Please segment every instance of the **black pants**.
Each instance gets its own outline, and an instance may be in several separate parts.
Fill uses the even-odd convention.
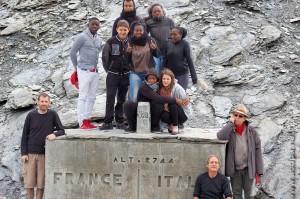
[[[107,75],[106,82],[106,112],[105,116],[104,123],[110,123],[113,121],[114,117],[117,122],[122,122],[124,121],[123,110],[123,104],[125,101],[128,89],[129,83],[129,74],[121,75],[117,75],[112,73],[108,73]],[[115,101],[115,98],[117,95],[117,102],[115,106],[114,108]]]
[[[168,104],[169,110],[169,112],[165,111],[164,110],[161,114],[161,121],[170,125],[171,123],[174,126],[178,126],[178,124],[182,124],[183,123],[188,119],[184,112],[182,108],[176,104]]]
[[[134,129],[136,129],[137,119],[137,111],[138,103],[129,100],[124,103],[124,112],[127,119],[128,125]],[[156,103],[154,102],[150,102],[151,121],[151,129],[159,129],[160,127],[159,123],[160,119],[160,116],[163,110],[163,104]]]

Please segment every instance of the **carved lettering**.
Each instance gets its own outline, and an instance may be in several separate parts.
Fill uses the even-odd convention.
[[[183,178],[184,177],[180,176],[179,175],[176,187],[184,187],[184,183]]]
[[[138,116],[140,118],[149,118],[149,116],[148,112],[138,111],[137,117]]]
[[[161,187],[161,176],[158,176],[158,187]]]
[[[170,187],[170,182],[173,177],[174,176],[164,176],[164,177],[167,181],[167,187]]]
[[[122,186],[122,182],[121,184],[120,180],[122,177],[122,175],[120,174],[114,174],[113,177],[113,186]]]
[[[152,163],[163,164],[167,163],[170,164],[174,164],[174,158],[166,158],[150,157],[146,157],[141,159],[135,158],[131,156],[127,157],[119,156],[121,157],[114,157],[113,162],[114,163],[141,163]]]
[[[81,173],[79,174],[78,183],[76,184],[85,184],[85,181],[83,173]]]
[[[194,184],[191,183],[195,180],[190,176],[160,176],[159,174],[158,179],[158,187],[176,188],[190,188],[194,187]]]
[[[98,174],[96,174],[90,173],[89,176],[89,185],[98,185]]]
[[[110,179],[110,174],[106,174],[101,177],[101,182],[104,184],[109,185]]]
[[[96,173],[69,173],[71,172],[66,173],[62,173],[54,172],[53,175],[53,182],[54,184],[58,184],[63,183],[72,185],[74,184],[85,185],[89,185],[94,186],[92,185],[113,186],[122,186],[123,184],[123,178],[122,174],[103,174],[103,175]]]
[[[54,184],[57,184],[57,181],[59,181],[61,176],[62,176],[62,173],[54,173]]]
[[[129,162],[132,163],[133,159],[133,157],[129,157]]]
[[[74,177],[73,173],[66,173],[65,182],[65,184],[74,184],[73,181]]]

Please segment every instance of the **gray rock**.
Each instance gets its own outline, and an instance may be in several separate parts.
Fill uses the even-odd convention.
[[[58,114],[64,127],[67,128],[71,128],[78,127],[77,114],[77,109],[62,109],[58,111]]]
[[[281,32],[277,27],[270,25],[266,26],[263,26],[261,29],[261,31],[259,35],[259,38],[263,39],[265,45],[266,44],[267,44],[277,40],[281,36]]]
[[[41,67],[37,68],[25,70],[15,76],[10,79],[10,83],[11,83],[16,86],[23,85],[27,85],[40,84],[45,81],[50,76],[51,72],[49,69]]]
[[[281,133],[282,129],[283,129],[282,126],[277,125],[273,120],[273,119],[266,117],[264,118],[260,117],[261,119],[261,121],[258,127],[258,132],[262,141],[262,145],[264,145],[264,143],[270,140],[276,136],[280,133]]]
[[[289,84],[293,81],[293,77],[292,77],[288,75],[284,75],[280,76],[277,78],[276,79],[277,84],[281,85],[285,85]]]
[[[242,69],[234,68],[230,68],[219,72],[217,72],[213,75],[212,80],[213,82],[218,83],[226,83],[235,84],[233,85],[241,84],[243,83],[242,76],[243,71]]]
[[[278,91],[273,88],[271,88],[266,91],[253,96],[251,95],[245,95],[243,98],[243,103],[250,106],[251,108],[251,113],[254,115],[258,115],[266,111],[277,109],[283,106],[286,101],[285,97]]]
[[[35,104],[34,98],[30,91],[27,89],[21,88],[19,88],[14,90],[9,94],[8,99],[8,101],[6,106],[9,108],[13,109],[17,109],[31,106]]]
[[[230,98],[226,97],[218,96],[216,96],[212,98],[211,104],[214,110],[216,116],[225,118],[229,116],[230,110],[232,106],[232,103]]]
[[[56,94],[58,96],[62,96],[66,93],[65,92],[63,85],[63,77],[65,69],[66,68],[61,68],[57,70],[52,74],[51,79],[54,84],[54,86],[52,90],[52,92]]]
[[[11,19],[10,22],[7,27],[0,32],[0,35],[9,35],[17,32],[23,29],[27,26],[26,21],[25,19]]]
[[[213,87],[213,83],[205,79],[199,78],[201,79],[198,79],[196,87],[197,87],[198,92],[206,94],[211,94],[213,93],[215,89]]]
[[[255,40],[255,36],[252,34],[248,32],[241,34],[238,35],[238,37],[239,41],[240,39],[241,45],[244,49],[249,51],[249,50],[253,49],[256,45],[257,42]]]
[[[87,16],[88,12],[87,10],[82,10],[78,11],[72,15],[67,17],[67,19],[72,20],[74,20],[79,21],[83,19]]]
[[[218,64],[225,65],[232,64],[230,61],[234,56],[239,55],[242,51],[243,50],[241,46],[239,41],[226,41],[222,40],[224,41],[219,41],[215,42],[214,46],[210,49],[210,59],[211,63],[218,65]]]
[[[206,115],[206,116],[212,113],[213,111],[211,107],[209,105],[202,101],[200,101],[195,105],[195,109],[199,115]]]
[[[209,58],[211,62],[212,63],[218,65],[218,64],[225,65],[238,65],[242,60],[240,55],[242,52],[243,48],[240,43],[239,39],[235,33],[235,30],[231,27],[213,27],[205,31],[206,36],[201,39],[200,42],[203,47],[209,50]],[[238,58],[234,59],[233,58],[239,54]]]
[[[92,119],[103,119],[105,116],[106,99],[106,94],[101,94],[103,95],[97,95],[93,110],[92,115]]]

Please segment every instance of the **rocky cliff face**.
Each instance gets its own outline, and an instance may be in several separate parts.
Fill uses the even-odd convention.
[[[261,137],[264,150],[265,174],[262,179],[262,186],[254,191],[262,198],[300,198],[300,146],[299,125],[300,107],[299,103],[300,81],[300,50],[300,7],[299,0],[270,0],[266,1],[236,0],[164,0],[159,1],[165,8],[168,16],[174,19],[175,23],[188,29],[187,39],[192,46],[194,60],[199,80],[197,85],[190,86],[188,90],[195,116],[189,120],[186,125],[199,128],[219,128],[226,122],[230,109],[234,104],[242,102],[248,106],[252,115],[252,124],[257,127]],[[76,107],[77,90],[70,83],[69,78],[73,69],[68,56],[74,36],[86,28],[88,17],[96,16],[102,21],[99,33],[104,40],[110,37],[112,24],[121,11],[121,1],[101,0],[97,1],[87,0],[80,1],[52,0],[2,0],[0,10],[0,122],[0,197],[15,198],[27,198],[22,183],[20,152],[20,139],[25,116],[34,107],[36,95],[42,91],[49,93],[52,99],[52,108],[57,110],[64,125],[68,128],[77,128]],[[100,83],[98,95],[92,118],[99,120],[104,117],[105,101],[105,74],[99,61]],[[153,1],[142,1],[136,1],[138,16],[146,16],[147,8]]]

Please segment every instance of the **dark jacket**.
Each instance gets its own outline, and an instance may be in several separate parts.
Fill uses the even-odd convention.
[[[103,48],[102,53],[102,59],[103,67],[107,73],[109,71],[116,73],[122,73],[130,71],[131,68],[126,50],[128,43],[128,38],[124,39],[123,41],[119,39],[118,35],[113,37],[112,37],[108,40],[107,41]]]
[[[140,102],[154,102],[162,104],[167,103],[176,103],[176,99],[175,98],[171,98],[166,96],[161,96],[157,93],[155,93],[144,81],[138,91],[137,97],[137,101]]]
[[[120,15],[120,17],[118,17],[115,21],[113,25],[112,32],[112,36],[116,36],[118,34],[116,30],[117,26],[117,23],[121,20],[126,20],[129,24],[130,25],[135,21],[141,21],[141,22],[143,21],[140,17],[136,16],[136,11],[135,2],[132,0],[134,5],[134,10],[129,12],[125,12],[124,9],[124,1],[126,0],[123,0],[122,11]],[[131,32],[129,32],[129,37],[131,34]]]
[[[161,52],[158,46],[157,42],[154,38],[148,37],[148,41],[146,45],[149,45],[150,43],[152,39],[152,42],[156,45],[156,49],[151,49],[150,46],[149,46],[152,57],[151,55],[150,58],[148,65],[148,68],[154,68],[156,64],[154,60],[153,56],[155,57],[159,57],[161,54]],[[134,64],[132,62],[132,55],[133,54],[129,53],[129,58],[131,66],[132,66],[132,68],[133,72],[135,68],[140,66],[134,66]],[[131,44],[132,47],[134,47],[134,44]]]
[[[169,37],[170,37],[170,29],[174,27],[174,23],[173,20],[165,16],[163,17],[157,18],[153,17],[145,22],[148,33],[157,40],[158,46],[162,53],[163,51],[164,53],[166,42],[167,42]]]
[[[254,179],[256,173],[261,174],[263,174],[263,161],[262,154],[261,141],[258,134],[254,128],[250,126],[248,121],[245,121],[247,138],[248,148],[248,167],[249,177],[250,179]],[[225,174],[225,175],[229,177],[233,177],[234,176],[235,166],[235,159],[234,155],[235,147],[235,140],[236,134],[234,129],[234,125],[232,122],[228,122],[217,134],[218,139],[223,140],[228,140],[228,142],[226,148]]]
[[[169,68],[173,72],[175,76],[178,76],[186,74],[190,71],[191,77],[194,84],[197,83],[197,75],[194,67],[190,46],[188,42],[186,40],[182,39],[182,40],[178,42],[175,45],[173,42],[169,41],[167,43],[165,51],[163,60],[162,67]]]

